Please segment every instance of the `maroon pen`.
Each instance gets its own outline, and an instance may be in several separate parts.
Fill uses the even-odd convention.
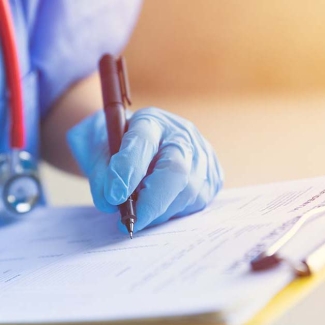
[[[111,156],[115,154],[119,151],[123,135],[127,128],[125,108],[127,104],[131,105],[130,95],[125,62],[122,57],[117,59],[113,56],[109,54],[104,54],[100,60],[99,65],[102,92],[108,137],[108,143]],[[119,205],[119,209],[121,216],[121,221],[126,227],[132,240],[133,234],[134,225],[137,220],[135,212],[136,194],[132,193],[125,202]]]

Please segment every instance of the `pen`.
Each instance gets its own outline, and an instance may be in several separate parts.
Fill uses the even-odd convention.
[[[99,68],[102,92],[108,139],[108,143],[111,156],[115,154],[119,151],[123,135],[127,128],[125,109],[126,104],[131,104],[130,95],[125,62],[122,57],[117,59],[113,56],[105,53],[100,60],[99,64]],[[134,225],[137,220],[135,209],[136,196],[133,192],[125,202],[119,205],[119,209],[121,216],[121,221],[126,227],[131,239],[133,238],[133,233]]]

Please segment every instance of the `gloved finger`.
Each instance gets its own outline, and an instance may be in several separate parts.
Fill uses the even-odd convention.
[[[176,142],[162,148],[158,155],[158,159],[155,163],[152,173],[145,178],[142,183],[142,187],[138,193],[138,198],[136,206],[136,211],[138,219],[134,229],[136,231],[141,230],[165,212],[179,194],[187,186],[189,179],[192,163],[193,153],[192,149],[185,143],[178,142],[176,138]]]
[[[105,151],[106,161],[109,156],[109,150],[107,144],[107,136],[104,115],[102,111],[98,111],[98,112],[88,117],[72,128],[68,131],[67,136],[67,141],[72,153],[78,164],[82,172],[87,176],[93,168],[94,161],[97,161],[102,154],[103,151]],[[91,154],[91,157],[88,156]]]
[[[190,179],[189,183],[185,189],[180,193],[169,207],[165,213],[150,223],[150,226],[158,225],[174,217],[180,217],[195,213],[203,209],[211,202],[215,195],[220,189],[222,187],[223,179],[223,175],[216,156],[213,151],[209,152],[207,147],[203,146],[204,150],[199,153],[200,160],[194,160]],[[206,145],[210,145],[207,142]],[[208,154],[204,153],[208,151]]]
[[[222,182],[220,178],[219,181],[213,187],[206,179],[203,183],[203,186],[199,187],[201,185],[191,185],[196,187],[196,189],[185,189],[175,200],[163,215],[159,217],[149,224],[152,226],[157,225],[167,221],[173,217],[180,217],[187,216],[194,213],[202,210],[211,202],[214,197],[215,193],[219,191],[222,186]],[[190,196],[193,199],[187,201],[183,199]],[[197,191],[197,188],[201,188]],[[184,209],[180,209],[181,206]]]
[[[201,209],[201,205],[199,206],[194,204],[201,192],[202,194],[202,189],[206,181],[207,171],[208,168],[206,155],[201,148],[198,148],[198,152],[196,156],[201,158],[193,158],[192,167],[190,176],[189,181],[187,185],[183,191],[179,193],[179,194],[164,213],[159,217],[151,222],[150,225],[156,225],[164,222],[168,220],[173,217],[184,215],[183,212],[184,210],[188,211],[188,214],[192,213]],[[205,197],[206,201],[209,198]],[[188,207],[192,207],[189,210]]]
[[[224,173],[216,154],[213,148],[209,142],[204,139],[203,138],[204,143],[203,147],[206,153],[207,161],[207,179],[208,181],[206,190],[210,193],[206,194],[210,197],[210,202],[222,187],[224,182]]]
[[[197,179],[197,182],[193,182],[184,189],[175,199],[168,208],[165,213],[164,213],[150,223],[150,226],[158,225],[167,221],[173,217],[178,217],[184,215],[183,211],[186,210],[188,214],[201,210],[205,205],[201,206],[196,205],[197,199],[199,195],[202,186],[203,180]]]
[[[107,144],[107,133],[102,131],[105,130],[105,120],[102,111],[100,111],[95,114],[85,119],[70,130],[67,134],[67,140],[71,150],[82,171],[89,179],[90,188],[94,204],[98,209],[104,212],[117,212],[117,207],[112,205],[105,199],[104,192],[104,178],[103,176],[106,172],[107,162],[109,155],[109,150]]]
[[[193,192],[190,190],[183,190],[170,205],[167,209],[165,213],[155,219],[153,216],[152,211],[147,208],[146,206],[141,208],[141,200],[137,205],[137,213],[138,221],[135,225],[134,232],[136,232],[148,226],[153,226],[165,222],[179,213],[189,204],[192,205],[191,202],[194,197],[196,200],[197,195],[197,191]],[[127,233],[125,225],[120,221],[118,227],[121,232]],[[144,217],[152,216],[152,218],[143,218],[142,215],[146,216]],[[150,193],[150,195],[155,195],[158,193]],[[144,200],[148,200],[145,197]],[[156,212],[156,215],[160,213]],[[160,195],[160,193],[157,194]]]
[[[194,180],[192,177],[190,183],[186,187],[176,198],[168,208],[167,211],[146,226],[153,226],[161,224],[169,220],[174,217],[180,217],[187,216],[202,210],[211,202],[214,197],[215,193],[219,191],[222,186],[222,177],[217,178],[215,183],[211,184],[208,180],[203,180],[203,178],[198,177]],[[120,222],[119,226],[119,230],[125,233],[127,233],[126,227]]]
[[[213,190],[211,189],[211,185],[209,181],[205,180],[196,198],[193,203],[186,206],[184,210],[176,214],[177,217],[181,217],[189,215],[202,210],[211,202],[214,196],[211,195],[212,192],[217,191],[222,187],[221,182],[219,182]]]
[[[112,213],[118,211],[117,206],[110,204],[106,199],[104,193],[104,184],[105,180],[103,176],[106,172],[107,166],[105,152],[102,152],[101,155],[103,157],[98,157],[97,161],[91,171],[89,176],[89,180],[90,188],[94,204],[96,208],[103,212]]]
[[[156,154],[157,154],[162,134],[162,128],[157,122],[152,119],[144,118],[132,120],[128,130],[123,137],[119,152],[112,156],[106,171],[104,193],[106,198],[110,203],[115,205],[123,203],[127,198],[136,188],[147,173],[150,164]]]

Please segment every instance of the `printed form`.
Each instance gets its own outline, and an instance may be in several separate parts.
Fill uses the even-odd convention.
[[[325,202],[325,177],[235,189],[223,190],[205,210],[186,217],[173,219],[165,224],[136,233],[133,240],[117,231],[118,214],[104,214],[91,207],[55,208],[40,208],[20,220],[0,227],[0,322],[13,323],[108,321],[153,317],[173,317],[185,315],[212,315],[231,324],[240,324],[247,321],[277,293],[294,278],[289,266],[283,265],[268,271],[253,273],[250,269],[249,261],[276,240],[296,222],[303,213]],[[295,259],[303,257],[325,240],[325,216],[320,216],[308,223],[295,238],[283,250],[283,254]]]

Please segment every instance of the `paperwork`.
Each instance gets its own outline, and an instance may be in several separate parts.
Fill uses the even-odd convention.
[[[248,320],[270,300],[273,296],[291,281],[293,276],[289,267],[285,265],[266,272],[252,273],[249,266],[249,260],[272,243],[297,221],[301,214],[315,206],[325,202],[325,178],[311,179],[236,189],[224,190],[207,209],[187,217],[172,220],[166,224],[137,233],[133,240],[118,232],[116,225],[118,215],[103,214],[90,207],[66,208],[40,208],[20,221],[0,227],[0,323],[13,323],[107,321],[154,317],[170,317],[201,314],[215,320],[223,319],[231,324],[241,324]],[[301,258],[325,239],[325,216],[317,218],[308,224],[297,238],[284,249],[284,253],[296,258]]]

